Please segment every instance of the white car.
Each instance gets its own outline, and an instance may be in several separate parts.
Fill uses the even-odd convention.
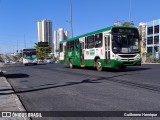
[[[44,63],[44,60],[38,60],[38,63]]]
[[[46,63],[54,63],[55,61],[55,60],[51,58],[47,58],[43,61]]]

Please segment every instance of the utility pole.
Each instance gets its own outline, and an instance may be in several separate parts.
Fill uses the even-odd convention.
[[[17,54],[18,52],[18,39],[17,41]]]
[[[129,0],[129,22],[131,22],[131,0]]]
[[[70,26],[71,38],[73,37],[73,29],[72,22],[73,24],[72,17],[72,0],[70,0]]]
[[[24,48],[26,48],[26,44],[25,35],[24,33]]]

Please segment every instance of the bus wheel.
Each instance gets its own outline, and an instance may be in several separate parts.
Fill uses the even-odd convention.
[[[70,59],[69,62],[70,62],[69,65],[70,68],[73,68],[72,59]]]
[[[96,62],[96,67],[98,71],[102,71],[102,67],[101,64],[100,59],[97,59]]]
[[[126,67],[127,66],[121,66],[119,67],[120,71],[125,71]]]

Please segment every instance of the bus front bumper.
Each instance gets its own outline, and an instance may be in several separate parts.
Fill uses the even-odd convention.
[[[141,66],[141,60],[125,61],[111,60],[110,59],[111,67],[115,67],[126,66]]]

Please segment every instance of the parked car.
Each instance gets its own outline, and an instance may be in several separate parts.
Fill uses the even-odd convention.
[[[51,58],[47,58],[43,61],[46,63],[54,63],[55,61],[55,60]]]
[[[44,63],[44,60],[40,60],[39,58],[38,63]]]
[[[55,63],[59,63],[59,60],[56,60]]]

